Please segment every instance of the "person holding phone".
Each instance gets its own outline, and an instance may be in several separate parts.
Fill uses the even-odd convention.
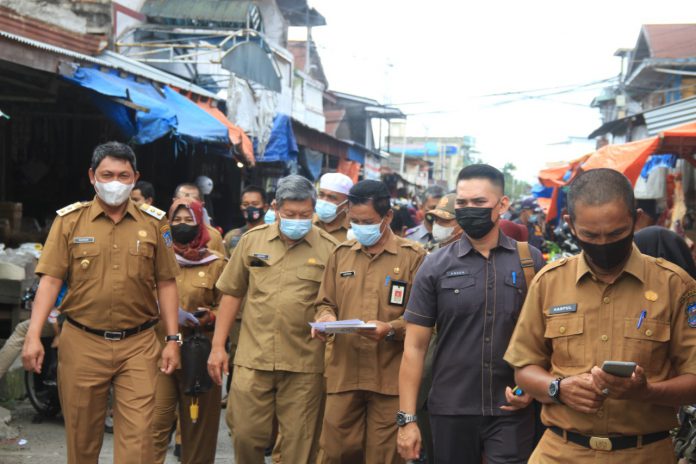
[[[203,221],[203,209],[200,202],[184,198],[174,201],[169,211],[169,217],[175,254],[181,271],[176,281],[179,295],[179,325],[184,341],[197,328],[212,338],[215,319],[215,312],[221,296],[215,285],[225,266],[225,260],[222,255],[207,248],[210,237]],[[153,422],[153,439],[155,450],[155,463],[164,463],[171,430],[176,421],[177,407],[181,426],[181,463],[186,464],[212,464],[215,460],[215,455],[220,415],[221,386],[214,384],[212,388],[198,397],[199,412],[197,421],[193,421],[190,413],[191,397],[186,396],[182,371],[178,369],[173,376],[159,375],[156,382],[155,407]]]
[[[571,184],[567,195],[568,213],[565,217],[583,252],[579,255],[559,260],[543,268],[532,284],[504,359],[514,367],[517,385],[543,403],[542,419],[548,429],[530,458],[529,463],[610,463],[626,461],[633,464],[676,463],[669,430],[677,426],[675,407],[696,402],[696,282],[681,268],[663,259],[643,255],[632,242],[636,210],[632,185],[624,175],[611,169],[595,169],[580,174]]]

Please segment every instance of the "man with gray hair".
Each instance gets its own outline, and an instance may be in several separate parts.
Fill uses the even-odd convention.
[[[427,218],[427,213],[436,208],[439,201],[446,194],[445,189],[438,185],[432,185],[426,189],[420,197],[420,212],[423,217],[422,223],[417,227],[407,230],[404,236],[404,238],[424,244],[424,245],[433,240],[432,231],[432,223]]]
[[[255,464],[264,463],[264,451],[272,434],[273,420],[277,417],[282,443],[282,457],[285,462],[296,463],[315,462],[323,390],[324,348],[321,342],[311,338],[308,323],[314,319],[314,305],[327,261],[338,242],[329,234],[312,224],[317,192],[310,181],[296,174],[282,178],[277,187],[275,203],[276,222],[259,226],[244,234],[233,251],[228,264],[216,285],[223,295],[219,306],[208,369],[212,379],[220,385],[223,370],[227,372],[228,364],[225,341],[245,297],[244,313],[238,346],[234,361],[235,368],[227,410],[227,422],[232,433],[236,462]]]

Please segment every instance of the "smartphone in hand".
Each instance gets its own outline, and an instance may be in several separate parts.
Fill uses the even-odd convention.
[[[602,370],[612,375],[625,378],[631,377],[636,367],[636,362],[610,361],[605,361],[602,366]]]

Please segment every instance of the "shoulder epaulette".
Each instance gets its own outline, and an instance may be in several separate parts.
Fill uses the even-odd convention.
[[[85,207],[89,205],[91,203],[89,202],[77,202],[62,208],[56,211],[57,215],[61,217],[62,217],[74,211],[76,211]]]
[[[652,261],[659,266],[676,274],[686,283],[691,281],[690,277],[686,271],[685,271],[679,266],[673,263],[662,258],[651,258]]]
[[[551,262],[546,264],[543,268],[538,271],[536,275],[537,277],[548,272],[565,265],[569,262],[570,259],[577,259],[578,255],[577,255],[570,258],[566,257]]]
[[[255,232],[267,229],[271,224],[263,224],[250,229],[249,229],[242,234],[241,235],[242,237],[247,235],[253,232]]]
[[[351,247],[355,245],[357,241],[356,239],[352,239],[341,242],[337,246],[337,248],[346,247]]]
[[[400,247],[405,248],[410,248],[414,250],[419,253],[428,251],[425,246],[425,245],[419,242],[414,241],[406,239],[400,244]]]
[[[319,234],[321,237],[330,241],[336,245],[340,245],[340,242],[329,233],[321,228],[317,227]]]
[[[165,211],[163,211],[153,206],[145,204],[143,204],[138,208],[142,211],[154,217],[159,220],[160,220],[166,215]]]

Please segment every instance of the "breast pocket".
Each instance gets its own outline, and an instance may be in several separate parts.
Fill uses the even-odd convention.
[[[155,272],[154,265],[154,243],[141,241],[133,243],[129,248],[128,265],[128,276],[135,279],[141,279],[145,281],[154,281]]]
[[[97,278],[100,274],[101,258],[101,253],[99,248],[96,244],[91,246],[85,245],[80,245],[73,248],[71,252],[71,257],[70,278],[72,283],[78,283]]]
[[[511,315],[515,320],[518,318],[521,307],[524,301],[524,291],[522,283],[519,276],[513,279],[512,276],[506,276],[504,282],[504,296],[503,300],[505,305],[504,310],[505,314]]]
[[[586,360],[584,333],[584,318],[581,314],[576,316],[553,316],[547,320],[544,337],[551,342],[553,350],[552,357],[552,363],[558,366],[575,367],[584,365]]]
[[[313,303],[316,299],[323,276],[324,270],[324,266],[312,265],[306,265],[298,268],[296,274],[298,281],[298,288],[295,297],[302,303],[306,304],[304,318],[304,322],[314,321],[315,307]]]
[[[478,312],[483,305],[483,296],[478,292],[473,292],[476,281],[474,277],[470,276],[457,276],[443,279],[440,286],[441,290],[438,295],[438,307],[445,311],[454,311],[458,313],[468,313],[472,314]]]
[[[670,326],[668,322],[652,319],[645,319],[639,328],[637,328],[638,318],[626,318],[624,325],[624,334],[622,354],[623,360],[635,362],[642,367],[649,373],[657,372],[662,369],[663,365],[667,362],[669,343],[671,336]]]

